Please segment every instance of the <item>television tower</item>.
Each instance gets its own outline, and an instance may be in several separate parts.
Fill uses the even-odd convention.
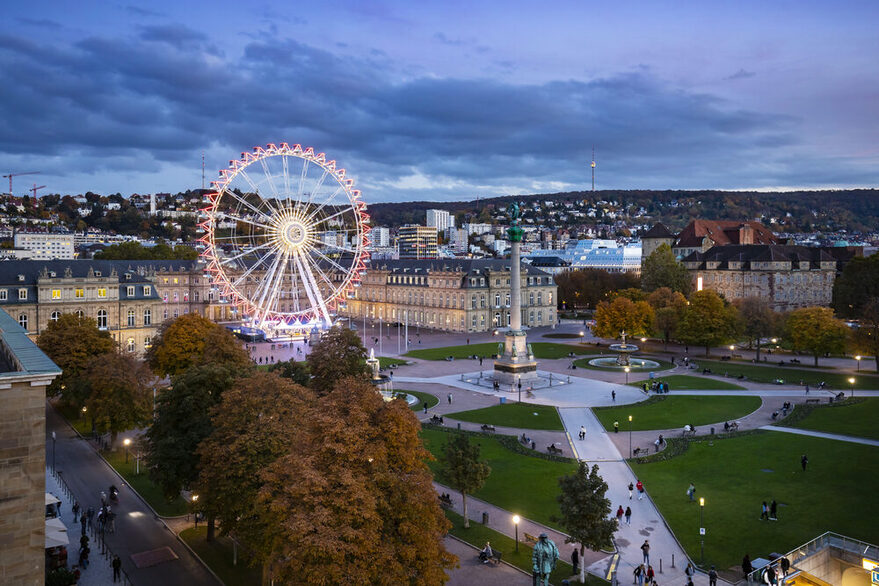
[[[592,192],[596,191],[595,190],[595,166],[596,168],[594,149],[594,144],[592,147],[592,159],[591,163],[592,177]]]
[[[205,153],[206,152],[202,151],[202,190],[206,189],[205,188]]]

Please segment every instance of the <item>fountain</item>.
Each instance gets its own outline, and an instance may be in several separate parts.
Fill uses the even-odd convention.
[[[639,347],[630,343],[626,343],[627,332],[621,332],[622,343],[612,344],[608,347],[611,351],[617,353],[616,357],[606,357],[591,359],[588,363],[593,366],[608,368],[614,368],[647,369],[659,367],[659,363],[655,361],[646,359],[635,359],[630,356],[638,351]]]
[[[371,372],[371,381],[376,387],[379,393],[385,401],[390,401],[394,399],[404,398],[410,406],[415,405],[420,400],[413,395],[401,392],[395,392],[393,389],[393,380],[391,376],[380,373],[380,361],[375,356],[374,348],[371,348],[366,363]]]

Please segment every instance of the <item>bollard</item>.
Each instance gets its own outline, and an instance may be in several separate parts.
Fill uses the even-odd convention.
[[[659,573],[663,573],[663,567],[662,558],[660,558],[659,571]]]
[[[674,568],[675,568],[675,558],[673,553],[672,556],[672,563],[671,567]]]
[[[461,430],[461,424],[459,421],[457,424],[457,429],[460,430]]]

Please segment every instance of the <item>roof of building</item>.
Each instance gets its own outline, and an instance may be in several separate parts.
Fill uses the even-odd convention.
[[[557,256],[534,256],[529,259],[532,266],[541,267],[569,267],[571,263]]]
[[[402,259],[398,260],[384,259],[375,261],[371,265],[372,270],[384,270],[401,273],[405,272],[418,273],[441,272],[459,272],[471,275],[479,275],[491,271],[510,271],[510,261],[502,259],[465,259],[446,258],[442,259],[424,259],[418,260]],[[536,267],[523,263],[522,267],[526,270],[529,275],[549,275]]]
[[[690,222],[677,236],[676,247],[697,247],[702,246],[703,239],[707,236],[718,246],[723,246],[740,244],[741,228],[750,227],[754,238],[750,244],[778,244],[778,240],[772,232],[760,223],[755,221],[721,221],[698,219]]]
[[[60,375],[62,371],[52,360],[47,357],[27,335],[26,331],[6,312],[0,309],[0,378],[25,374]]]
[[[55,276],[59,278],[88,278],[91,272],[100,272],[103,276],[131,274],[133,279],[136,274],[142,276],[164,272],[186,272],[197,269],[198,261],[166,260],[160,261],[72,259],[70,260],[10,260],[0,262],[0,283],[5,284],[22,281],[18,275],[24,275],[24,282],[34,283],[41,276]]]
[[[641,236],[642,239],[647,238],[651,238],[674,239],[675,235],[662,223],[657,223],[648,230],[645,234]]]
[[[822,247],[810,247],[794,245],[731,245],[727,246],[716,246],[704,252],[697,251],[690,254],[682,261],[688,265],[698,262],[703,269],[708,262],[718,262],[717,270],[729,269],[729,262],[738,262],[745,263],[743,269],[749,269],[752,262],[810,262],[810,268],[820,268],[819,262],[837,262],[838,259],[829,253],[829,249]]]

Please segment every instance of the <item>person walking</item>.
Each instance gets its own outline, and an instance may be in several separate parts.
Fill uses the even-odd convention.
[[[580,427],[579,435],[579,439],[581,440],[585,440],[586,432],[586,430],[584,426],[582,424]]]
[[[75,501],[72,507],[72,510],[74,518],[74,523],[77,523],[79,518],[80,505],[79,505],[78,501]]]
[[[741,566],[744,574],[744,578],[750,582],[750,575],[753,571],[753,567],[750,560],[749,554],[746,554],[743,558]]]
[[[801,464],[803,472],[805,472],[807,467],[808,462],[808,458],[807,455],[803,454],[801,458]]]
[[[763,501],[761,507],[761,511],[760,520],[767,520],[769,519],[768,508],[766,501]]]
[[[631,526],[631,517],[632,513],[631,508],[627,506],[625,513],[626,524]]]
[[[633,496],[634,485],[630,482],[628,486],[629,500],[632,500]]]
[[[81,532],[82,536],[86,536],[87,524],[88,520],[85,512],[83,512],[80,517]]]
[[[770,504],[769,513],[769,519],[775,521],[777,521],[777,504],[776,500],[773,499]]]
[[[448,403],[450,406],[453,402],[453,397],[452,393],[449,393],[447,396]]]
[[[655,578],[655,574],[652,565],[647,564],[647,569],[646,580],[647,584],[653,584],[653,586],[656,586]]]
[[[640,564],[634,569],[633,574],[634,578],[635,578],[634,582],[637,582],[638,586],[642,586],[645,578],[646,571],[644,565]]]
[[[615,402],[616,394],[615,390],[612,390],[612,401]]]
[[[114,556],[112,563],[113,575],[113,583],[117,582],[117,580],[121,580],[121,560],[118,556]]]
[[[623,514],[624,516],[624,510],[622,506],[620,505],[616,513],[616,517],[619,525],[620,523],[621,525]]]
[[[709,580],[709,586],[717,586],[717,581],[718,575],[714,565],[712,565],[708,574]]]
[[[649,553],[650,549],[649,540],[645,540],[641,547],[642,552],[643,556],[643,563],[649,565]]]
[[[642,500],[645,492],[644,487],[642,481],[638,480],[636,486],[637,489],[639,494],[639,501]]]
[[[579,565],[579,552],[577,548],[574,548],[571,555],[571,559],[573,568],[573,574],[580,574]]]
[[[695,488],[695,486],[693,482],[691,482],[688,488],[686,493],[688,497],[690,502],[694,502]]]
[[[428,412],[428,404],[425,400],[423,403],[423,406],[424,414],[427,414]]]
[[[689,561],[685,570],[685,574],[688,578],[688,579],[692,580],[692,578],[695,574],[695,568]]]

